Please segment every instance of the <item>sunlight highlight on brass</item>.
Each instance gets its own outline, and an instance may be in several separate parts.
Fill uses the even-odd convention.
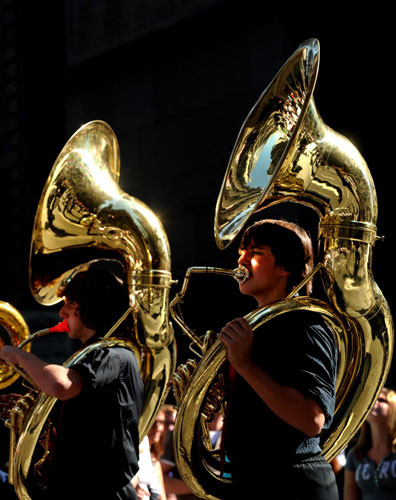
[[[128,283],[130,308],[125,314],[132,314],[134,327],[127,338],[117,336],[117,330],[94,344],[80,348],[63,366],[71,367],[95,348],[123,345],[133,350],[140,364],[145,393],[141,418],[139,424],[141,439],[147,433],[167,395],[169,379],[174,370],[176,361],[176,347],[172,326],[169,320],[169,290],[172,285],[170,251],[166,233],[158,217],[144,203],[122,191],[118,184],[120,166],[118,140],[107,122],[93,121],[84,125],[69,139],[55,162],[45,186],[37,209],[32,238],[29,271],[31,292],[36,301],[43,305],[53,305],[61,300],[61,289],[75,273],[98,261],[118,262],[122,267]],[[10,479],[20,500],[30,498],[26,482],[30,470],[38,464],[31,464],[34,451],[39,441],[46,442],[47,420],[56,399],[39,392],[33,398],[28,395],[19,401],[9,423],[12,447],[10,451]],[[43,458],[44,462],[50,450],[46,448]]]
[[[301,309],[320,313],[334,333],[339,352],[336,405],[332,427],[321,435],[323,454],[328,461],[339,453],[359,429],[376,400],[389,372],[394,344],[394,327],[388,304],[374,281],[371,270],[372,252],[376,240],[377,202],[375,187],[366,162],[351,142],[325,125],[319,115],[312,97],[319,67],[319,41],[312,39],[302,44],[283,66],[247,116],[233,149],[217,202],[214,227],[215,237],[219,249],[224,249],[236,238],[253,213],[272,205],[287,201],[305,204],[315,210],[319,218],[319,267],[329,303],[306,297],[289,298],[275,304],[252,312],[245,317],[254,329],[278,315]],[[208,449],[202,427],[208,421],[208,408],[212,415],[228,405],[224,396],[219,393],[221,369],[226,358],[225,346],[209,335],[202,343],[201,360],[178,367],[174,382],[179,404],[175,428],[175,452],[177,465],[185,482],[197,496],[210,499],[222,499],[228,494],[231,482],[230,478],[220,478],[219,451]],[[191,330],[178,315],[177,320],[186,334]]]

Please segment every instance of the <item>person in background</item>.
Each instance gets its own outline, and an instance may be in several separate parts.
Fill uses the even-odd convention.
[[[166,500],[166,492],[165,490],[163,474],[160,462],[160,458],[163,452],[163,445],[166,417],[166,410],[163,407],[158,413],[154,423],[148,433],[148,439],[150,448],[150,452],[153,469],[153,478],[150,487],[150,494],[151,492],[150,500]]]
[[[158,474],[156,469],[153,464],[150,450],[150,446],[147,434],[140,443],[139,448],[139,470],[132,480],[132,483],[136,490],[137,494],[139,500],[150,500],[158,497],[158,492],[160,488],[158,485]]]
[[[344,500],[390,500],[396,498],[396,392],[389,388],[383,388],[378,399],[373,407],[361,429],[356,443],[348,453],[345,467],[344,486]]]
[[[165,404],[161,407],[165,414],[165,420],[163,436],[163,442],[165,443],[166,440],[169,432],[174,430],[175,421],[176,417],[176,410],[174,406],[170,404]]]
[[[167,500],[195,500],[199,499],[190,490],[181,478],[176,466],[174,454],[173,442],[174,428],[174,424],[176,413],[172,406],[172,412],[173,424],[169,427],[169,431],[165,434],[163,444],[163,452],[161,455],[160,461],[163,474],[165,490],[167,496]]]

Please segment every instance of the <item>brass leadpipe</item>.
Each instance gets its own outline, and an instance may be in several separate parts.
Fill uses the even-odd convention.
[[[181,291],[175,295],[174,299],[171,302],[169,307],[172,317],[182,330],[199,349],[204,350],[205,342],[198,336],[195,333],[183,320],[181,316],[176,311],[176,306],[183,302],[183,299],[186,294],[193,274],[213,274],[226,276],[230,276],[240,283],[242,283],[248,279],[249,273],[245,266],[240,266],[232,270],[216,267],[191,267],[187,269],[182,286]]]

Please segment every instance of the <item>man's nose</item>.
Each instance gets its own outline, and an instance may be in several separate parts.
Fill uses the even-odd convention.
[[[238,264],[240,265],[245,264],[248,262],[247,254],[246,250],[242,250],[238,260]]]
[[[61,309],[60,308],[59,314],[62,319],[66,319],[67,315],[67,312],[65,304],[64,304]]]

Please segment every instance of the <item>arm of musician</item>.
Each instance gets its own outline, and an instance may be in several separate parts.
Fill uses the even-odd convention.
[[[81,375],[76,371],[59,365],[47,363],[31,353],[11,346],[4,346],[0,351],[0,358],[6,362],[21,366],[35,382],[40,390],[49,395],[57,398],[61,400],[66,400],[76,396],[81,392],[83,385],[83,381]]]
[[[251,351],[253,340],[253,332],[244,318],[237,318],[226,325],[217,336],[226,345],[228,358],[230,363],[275,414],[289,425],[303,432],[308,436],[315,436],[320,432],[325,422],[325,415],[320,405],[313,400],[306,397],[294,388],[282,385],[275,380],[252,360]]]
[[[361,500],[360,490],[356,482],[355,477],[355,472],[351,470],[344,468],[344,500]]]

